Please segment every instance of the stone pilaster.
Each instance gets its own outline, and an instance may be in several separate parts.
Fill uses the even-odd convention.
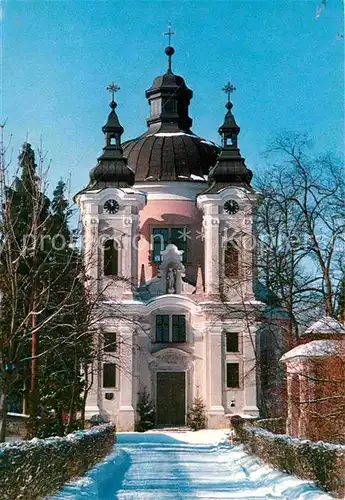
[[[257,325],[252,325],[247,328],[243,334],[243,360],[244,368],[243,366],[244,378],[244,400],[243,415],[252,415],[259,416],[259,411],[257,404],[256,364],[257,362],[255,352]]]
[[[120,395],[119,393],[120,401],[120,405],[117,425],[119,430],[124,431],[130,431],[134,430],[135,420],[135,411],[133,405],[134,398],[133,389],[134,360],[133,353],[133,330],[127,326],[122,326],[120,330],[121,332],[120,359]]]
[[[204,248],[205,250],[205,293],[211,295],[219,293],[220,265],[219,238],[219,218],[217,214],[205,214],[203,218],[203,223],[205,242]],[[211,211],[219,208],[211,206],[207,208]]]
[[[225,417],[225,412],[223,404],[223,388],[224,384],[223,377],[223,373],[224,363],[222,353],[222,327],[213,325],[208,328],[208,364],[207,368],[208,384],[208,408],[207,412],[208,416],[208,427],[213,428],[222,427],[227,424]]]

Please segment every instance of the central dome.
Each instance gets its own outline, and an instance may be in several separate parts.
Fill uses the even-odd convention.
[[[194,134],[191,130],[192,120],[189,116],[189,106],[193,93],[186,85],[184,79],[171,71],[171,56],[174,52],[172,48],[168,47],[165,52],[169,57],[169,70],[163,75],[156,77],[152,85],[146,92],[150,107],[150,115],[147,120],[148,130],[139,137],[128,141],[123,144],[123,154],[134,173],[136,182],[149,181],[201,181],[206,180],[210,170],[216,163],[219,151],[219,147],[214,143],[206,140]]]
[[[124,156],[127,158],[128,166],[135,172],[135,182],[150,181],[200,181],[205,180],[208,175],[209,171],[216,163],[219,150],[216,144],[205,140],[191,133],[187,133],[180,130],[173,132],[159,132],[153,133],[149,130],[138,138],[127,142],[123,144],[123,148]]]

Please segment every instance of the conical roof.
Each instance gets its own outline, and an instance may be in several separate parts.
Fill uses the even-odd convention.
[[[241,186],[249,188],[253,174],[246,166],[245,160],[241,155],[238,145],[238,136],[241,129],[237,124],[232,111],[233,104],[228,100],[226,106],[227,111],[223,123],[219,128],[219,132],[222,137],[222,148],[216,164],[210,171],[209,178],[209,188],[203,193],[217,192],[229,186]]]
[[[121,136],[124,130],[120,123],[115,110],[117,106],[113,99],[110,104],[111,111],[105,124],[102,128],[106,142],[102,155],[98,159],[98,163],[90,172],[90,181],[87,190],[102,189],[109,187],[128,187],[134,185],[134,172],[128,167],[126,158],[123,156],[123,152],[121,144]]]

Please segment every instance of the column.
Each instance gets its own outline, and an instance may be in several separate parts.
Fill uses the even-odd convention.
[[[220,273],[219,264],[219,218],[211,215],[204,215],[203,220],[204,233],[205,241],[204,245],[205,255],[205,290],[206,294],[215,294],[219,293],[219,271]]]
[[[293,408],[293,401],[292,397],[293,385],[293,374],[292,374],[287,371],[287,399],[288,399],[287,403],[288,413],[287,411],[287,416],[286,431],[288,435],[294,435],[293,420],[294,415]]]
[[[257,325],[252,325],[247,327],[243,335],[243,360],[244,366],[243,373],[244,395],[244,401],[243,414],[258,416],[259,414],[259,410],[257,406],[256,366],[257,362],[255,353]]]
[[[101,362],[97,356],[94,360],[93,364],[89,365],[89,371],[87,384],[91,384],[90,383],[92,379],[92,385],[88,393],[85,408],[85,418],[86,420],[90,419],[93,415],[103,414],[102,387],[102,382],[100,374],[101,374]],[[99,332],[96,332],[92,340],[95,348],[95,351],[98,352],[100,347],[100,341]]]
[[[118,430],[125,431],[130,431],[134,430],[135,420],[135,411],[133,405],[133,384],[134,370],[133,347],[133,331],[131,327],[127,326],[122,326],[120,329],[121,333],[120,354],[120,364],[119,368],[120,382],[120,389],[119,393],[120,403],[118,425]]]
[[[140,233],[139,219],[139,215],[132,214],[132,225],[131,248],[131,269],[132,285],[137,288],[138,285],[138,249]]]
[[[222,354],[222,326],[213,325],[208,328],[208,362],[206,367],[208,374],[208,427],[213,428],[220,427],[227,423],[224,416],[225,414],[223,403],[223,378],[222,373],[224,369],[224,362]]]
[[[122,255],[121,260],[122,261],[121,272],[122,276],[126,279],[126,284],[125,288],[127,293],[131,290],[132,270],[132,225],[133,221],[131,215],[125,215],[124,218],[124,226],[123,224],[124,234],[122,240],[122,247],[121,251]],[[129,209],[132,207],[128,207]]]
[[[99,219],[95,216],[89,215],[83,219],[84,231],[84,240],[83,244],[84,248],[84,262],[86,275],[90,277],[86,286],[88,286],[92,293],[96,294],[98,291],[98,281],[99,271],[98,267],[99,263],[99,241],[98,237],[99,225]],[[85,409],[85,418],[90,419],[93,415],[102,414],[102,401],[100,371],[100,362],[96,359],[93,365],[88,366],[90,371],[88,383],[90,383],[90,378],[92,378],[92,385],[88,393]],[[96,332],[93,342],[98,351],[99,336]],[[95,211],[95,207],[91,206],[89,211]]]
[[[92,291],[96,293],[97,291],[97,283],[99,275],[99,239],[98,235],[99,229],[99,222],[98,218],[93,216],[86,217],[83,222],[84,228],[84,239],[83,243],[84,251],[84,261],[85,271],[86,275],[90,276],[89,285]]]

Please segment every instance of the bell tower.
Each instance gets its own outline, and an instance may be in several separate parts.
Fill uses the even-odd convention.
[[[204,244],[205,258],[204,266],[205,270],[205,294],[214,295],[223,294],[226,300],[246,299],[252,296],[252,265],[253,256],[251,247],[252,237],[252,222],[253,208],[257,199],[257,194],[251,186],[252,173],[247,167],[238,147],[238,136],[240,131],[232,112],[233,105],[230,99],[231,93],[236,89],[230,82],[222,89],[227,93],[228,99],[226,105],[227,110],[223,124],[218,128],[222,141],[222,148],[216,164],[210,171],[209,178],[209,187],[197,196],[197,205],[203,213]]]
[[[224,121],[219,130],[222,140],[222,148],[217,162],[209,174],[209,187],[197,196],[197,205],[203,215],[204,259],[205,292],[209,310],[206,314],[205,327],[208,345],[208,357],[206,363],[206,372],[212,374],[208,380],[208,390],[207,411],[209,424],[216,427],[224,420],[225,408],[234,407],[243,414],[258,414],[256,395],[256,374],[255,351],[257,326],[254,320],[251,324],[246,320],[249,311],[253,311],[252,304],[255,299],[253,291],[253,211],[258,195],[251,186],[252,172],[247,168],[238,148],[238,137],[240,130],[232,113],[233,104],[230,99],[231,94],[235,89],[230,82],[223,89],[227,94],[226,113]],[[235,335],[238,340],[237,353],[229,352],[226,340],[230,334]],[[218,317],[213,311],[219,310]]]
[[[138,285],[138,260],[139,214],[146,202],[145,194],[132,188],[135,174],[128,166],[122,150],[121,137],[123,130],[115,110],[117,106],[113,96],[120,88],[113,82],[107,88],[111,93],[110,112],[106,122],[102,129],[105,137],[105,145],[96,165],[90,172],[89,185],[74,197],[80,208],[83,226],[83,244],[86,274],[89,278],[89,288],[96,294],[100,294],[105,298],[109,312],[99,325],[99,334],[95,336],[94,342],[101,353],[98,369],[94,376],[94,382],[89,394],[86,407],[87,418],[96,412],[107,418],[116,410],[118,414],[118,424],[125,429],[134,428],[135,402],[135,391],[132,374],[120,370],[104,348],[104,337],[108,331],[116,335],[117,343],[122,341],[121,362],[128,366],[134,366],[133,345],[135,341],[133,329],[117,320],[113,304],[117,305],[119,301],[132,300],[133,291]]]
[[[102,128],[105,138],[105,146],[96,166],[90,171],[90,180],[88,186],[76,195],[76,201],[80,207],[84,230],[84,246],[86,271],[97,283],[98,292],[110,286],[112,293],[130,295],[133,287],[138,285],[138,271],[137,240],[139,236],[139,213],[145,204],[145,194],[133,189],[134,179],[134,173],[127,165],[127,161],[123,156],[121,137],[123,130],[115,110],[117,106],[113,96],[120,89],[114,82],[106,88],[113,94],[110,104],[111,111],[105,124]]]

